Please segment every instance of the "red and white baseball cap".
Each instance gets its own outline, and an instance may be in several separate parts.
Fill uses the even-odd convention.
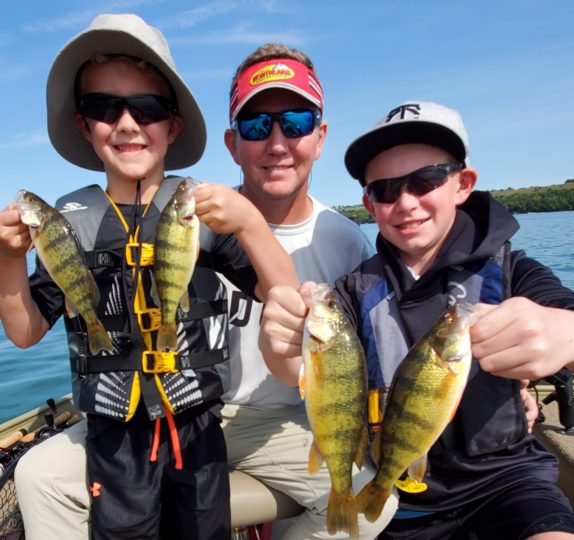
[[[300,95],[309,101],[322,112],[323,108],[323,91],[321,83],[314,71],[304,64],[294,59],[288,58],[274,58],[253,64],[240,73],[233,83],[229,106],[230,116],[230,124],[234,121],[247,102],[262,91],[273,88],[280,88],[292,91]]]

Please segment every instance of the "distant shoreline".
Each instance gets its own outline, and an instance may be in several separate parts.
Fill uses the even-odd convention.
[[[491,195],[511,212],[515,214],[566,211],[574,211],[574,179],[560,184],[515,189],[511,188],[500,190],[490,190]],[[374,223],[374,219],[361,204],[350,206],[335,206],[334,209],[359,224]]]

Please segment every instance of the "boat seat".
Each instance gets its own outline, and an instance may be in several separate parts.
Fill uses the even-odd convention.
[[[303,508],[288,496],[267,486],[258,480],[239,470],[230,470],[231,512],[231,518],[232,528],[241,528],[296,516],[303,512]]]

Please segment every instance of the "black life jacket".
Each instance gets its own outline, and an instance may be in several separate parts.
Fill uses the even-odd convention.
[[[151,420],[164,416],[164,406],[172,414],[220,397],[223,391],[215,365],[228,359],[228,320],[226,290],[211,266],[210,248],[215,234],[202,224],[200,231],[200,251],[189,287],[190,309],[187,313],[178,308],[177,317],[178,349],[176,354],[154,351],[155,335],[160,323],[160,311],[149,294],[152,286],[153,249],[157,225],[161,212],[181,179],[172,176],[163,181],[153,200],[146,208],[135,231],[131,230],[120,210],[98,185],[85,187],[58,199],[56,206],[72,225],[100,290],[98,315],[114,344],[114,354],[102,353],[92,356],[89,351],[85,324],[80,317],[65,317],[72,371],[75,375],[73,387],[81,410],[125,421],[131,420],[142,397]]]

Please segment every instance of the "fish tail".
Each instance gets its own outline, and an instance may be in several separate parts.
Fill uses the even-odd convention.
[[[170,323],[162,323],[158,331],[157,338],[157,344],[156,349],[162,352],[169,351],[173,352],[177,350],[177,339],[176,326],[174,322]]]
[[[377,485],[374,481],[372,481],[365,486],[357,496],[357,503],[358,511],[364,514],[366,519],[370,522],[376,521],[380,515],[388,498],[391,493]]]
[[[327,526],[328,532],[332,535],[339,531],[346,531],[351,539],[357,539],[359,534],[358,515],[358,507],[355,498],[351,492],[344,494],[340,494],[331,489],[327,512]]]
[[[111,340],[101,322],[97,321],[92,324],[88,325],[87,329],[88,337],[88,343],[91,354],[94,355],[102,351],[113,352],[114,348]]]

